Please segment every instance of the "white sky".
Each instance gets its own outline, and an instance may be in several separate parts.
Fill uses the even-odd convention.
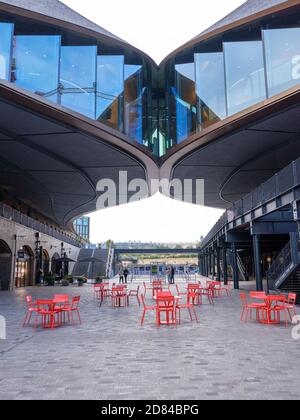
[[[157,63],[161,62],[165,56],[221,19],[244,2],[244,0],[119,0],[105,1],[101,0],[63,0],[64,3],[101,26],[150,55]],[[214,209],[210,209],[171,200],[159,194],[149,199],[136,203],[101,211],[91,215],[91,241],[95,243],[112,239],[116,241],[127,241],[131,240],[171,242],[186,242],[199,240],[201,235],[206,235],[221,215],[222,211]]]

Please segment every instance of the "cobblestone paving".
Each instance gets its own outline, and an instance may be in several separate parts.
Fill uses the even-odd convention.
[[[61,288],[43,288],[0,293],[0,314],[6,316],[8,339],[0,341],[0,399],[89,399],[108,400],[153,399],[157,400],[198,399],[300,399],[300,367],[299,362],[300,342],[292,339],[291,330],[281,326],[270,327],[251,323],[246,325],[240,322],[240,310],[238,294],[234,294],[232,299],[224,298],[217,300],[214,307],[206,303],[198,309],[200,324],[191,323],[185,313],[182,326],[156,328],[153,314],[149,315],[143,328],[139,325],[141,310],[133,298],[130,308],[113,310],[107,302],[100,308],[93,300],[92,287],[86,286],[81,289],[69,287],[68,292],[72,295],[80,294],[82,298],[81,311],[83,322],[81,326],[68,326],[55,330],[46,330],[21,327],[24,314],[24,297],[28,294],[38,297],[51,297],[53,293],[63,293]]]

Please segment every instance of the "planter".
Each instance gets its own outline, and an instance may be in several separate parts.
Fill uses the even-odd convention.
[[[62,287],[68,287],[69,285],[69,281],[65,280],[63,280],[62,283]]]
[[[82,287],[84,283],[83,280],[79,280],[77,281],[78,287]]]

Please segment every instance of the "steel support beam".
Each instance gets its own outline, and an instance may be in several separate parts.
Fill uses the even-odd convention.
[[[237,253],[236,244],[234,243],[233,242],[231,246],[232,252],[232,264],[233,274],[234,288],[235,290],[239,290],[239,277],[238,268],[237,257]]]
[[[260,236],[258,235],[253,235],[253,241],[254,261],[255,269],[256,285],[257,291],[263,291],[262,270],[261,258],[260,245]]]
[[[223,272],[223,276],[224,284],[227,285],[228,283],[228,273],[227,256],[227,249],[225,245],[224,245],[222,249],[222,254]]]

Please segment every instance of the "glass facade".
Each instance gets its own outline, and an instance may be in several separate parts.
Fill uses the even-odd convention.
[[[290,28],[288,29],[276,29],[263,31],[263,36],[265,44],[269,96],[273,96],[297,85],[300,83],[300,46],[299,42],[300,36],[300,28]]]
[[[266,84],[263,53],[263,46],[261,41],[252,41],[248,42],[224,42],[226,84],[227,90],[227,95],[228,115],[232,115],[257,103],[266,99]]]
[[[0,22],[0,78],[92,119],[97,120],[124,134],[130,139],[147,147],[157,156],[163,156],[169,149],[185,140],[193,134],[284,91],[300,84],[300,28],[297,27],[300,17],[295,17],[286,24],[290,27],[272,29],[267,21],[258,25],[227,32],[179,53],[158,69],[151,63],[129,49],[106,45],[95,39],[72,34],[59,28],[50,29],[40,24],[37,28],[32,26],[11,17],[11,22]],[[271,23],[278,26],[281,22]]]
[[[9,23],[0,23],[0,79],[6,80],[10,80],[11,62],[12,39],[13,35],[14,25]]]
[[[82,217],[74,221],[74,228],[76,232],[79,236],[87,241],[90,241],[90,218],[88,217]]]
[[[97,46],[63,46],[61,50],[60,87],[61,101],[61,105],[80,113],[90,118],[95,119],[96,113],[96,97],[95,93],[96,81],[96,68]]]
[[[124,72],[124,132],[131,138],[141,143],[143,134],[143,97],[142,74],[142,66],[134,65],[125,65]]]
[[[175,66],[175,88],[172,89],[175,100],[176,108],[176,138],[178,144],[195,132],[196,128],[196,116],[197,112],[196,103],[195,78],[195,68],[194,63],[188,63],[184,64],[179,64]]]
[[[226,117],[226,97],[225,90],[224,67],[224,60],[223,53],[214,52],[216,53],[203,53],[195,54],[196,82],[196,87],[198,111],[198,122],[200,126],[205,127]]]
[[[57,102],[58,98],[59,70],[59,65],[61,36],[16,36],[14,40],[14,53],[15,76],[13,82],[18,86]]]
[[[124,56],[99,56],[97,63],[97,120],[108,123],[111,127],[122,131],[123,114],[124,88]]]

